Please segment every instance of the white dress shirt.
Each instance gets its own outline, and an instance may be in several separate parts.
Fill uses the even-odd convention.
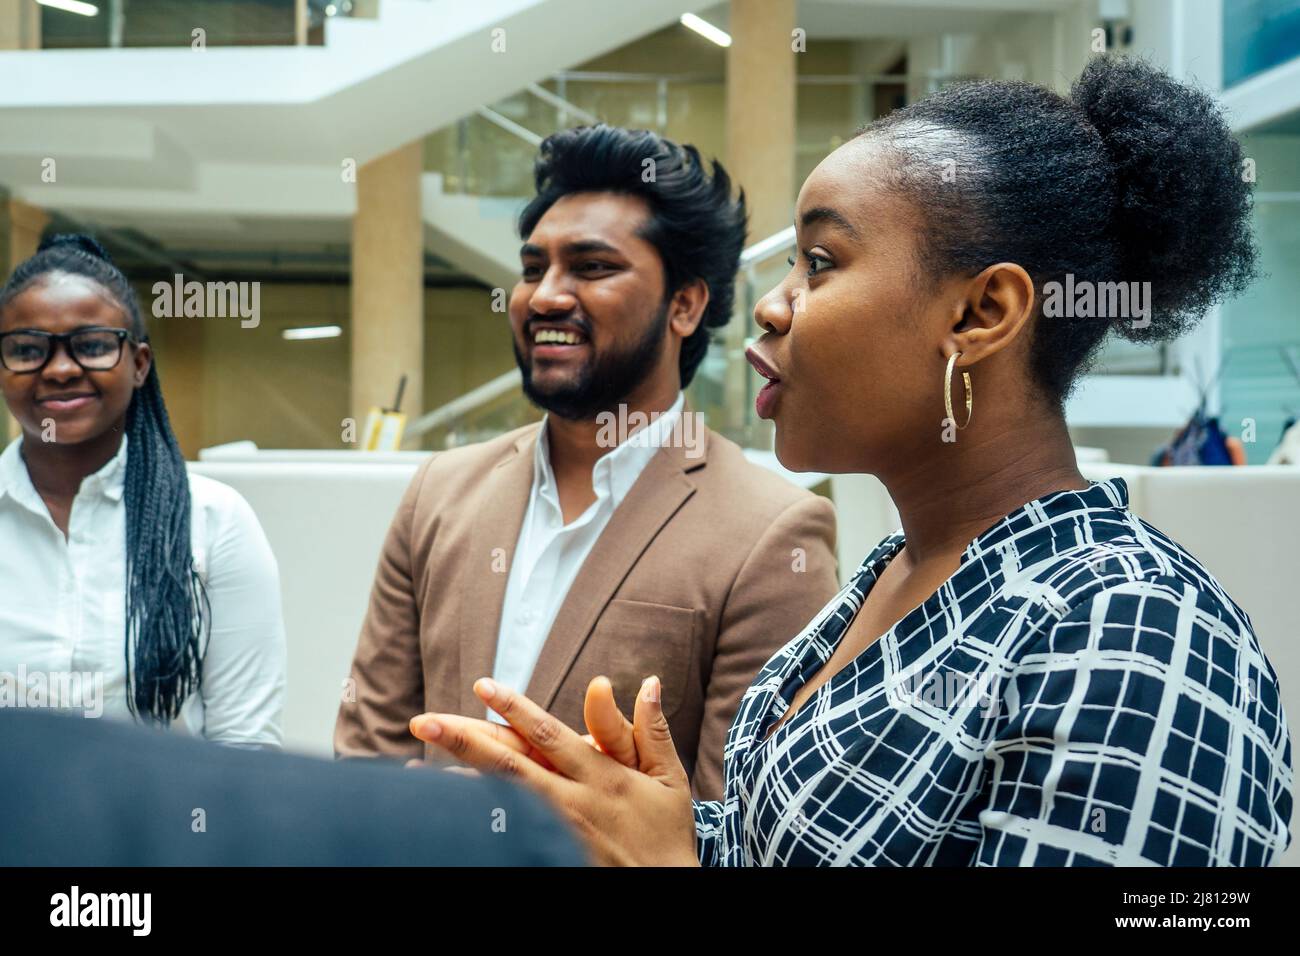
[[[597,460],[591,473],[596,500],[573,522],[565,526],[549,455],[548,422],[544,417],[535,446],[533,484],[510,569],[502,612],[493,677],[499,683],[521,692],[526,689],[539,655],[559,609],[581,567],[612,516],[651,459],[670,439],[683,410],[684,398],[681,392],[668,410]],[[504,723],[494,712],[489,711],[489,718]]]
[[[125,562],[127,440],[101,470],[83,480],[71,510],[67,537],[59,530],[31,481],[18,438],[0,454],[0,689],[0,706],[57,706],[90,716],[130,718],[126,697]],[[277,566],[261,527],[248,504],[233,489],[201,476],[190,475],[192,550],[211,606],[211,626],[202,672],[202,690],[189,695],[172,727],[186,733],[233,745],[279,747],[287,664]]]

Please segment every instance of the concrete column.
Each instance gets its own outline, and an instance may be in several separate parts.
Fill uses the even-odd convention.
[[[352,225],[351,270],[351,411],[360,429],[370,406],[386,407],[392,402],[401,374],[408,375],[402,410],[411,417],[422,411],[423,341],[423,233],[421,203],[422,142],[416,141],[358,167],[356,187],[357,206]]]
[[[3,269],[3,280],[7,280],[9,276],[20,263],[34,254],[50,218],[42,209],[17,200],[5,199],[0,202],[0,265]],[[10,439],[18,436],[19,431],[17,423],[5,408],[2,413],[3,423],[3,437]]]
[[[750,204],[750,241],[755,241],[791,224],[795,185],[794,178],[796,71],[791,32],[795,29],[795,0],[732,0],[730,7],[731,46],[727,50],[726,70],[727,148],[728,166],[745,190]]]
[[[32,50],[41,48],[41,7],[33,0],[0,0],[0,50]]]
[[[727,165],[735,181],[745,190],[750,216],[748,243],[756,242],[791,224],[795,191],[795,147],[796,55],[792,48],[796,0],[731,0],[729,25],[732,38],[726,59]],[[726,329],[729,358],[726,385],[726,406],[735,428],[750,414],[749,368],[739,356],[746,337],[756,334],[751,313],[746,310],[746,291],[743,275],[737,291],[738,315]],[[757,289],[758,296],[768,289]],[[753,441],[764,441],[756,434]]]

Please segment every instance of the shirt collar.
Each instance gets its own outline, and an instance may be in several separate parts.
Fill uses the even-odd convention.
[[[43,501],[34,487],[21,452],[22,436],[11,442],[0,455],[0,498],[7,494],[17,502],[32,510],[43,512],[47,510]],[[120,501],[124,492],[128,438],[123,434],[119,449],[113,457],[95,473],[84,479],[77,496],[101,494],[113,501]]]
[[[671,440],[684,409],[684,393],[679,391],[677,398],[667,411],[631,434],[595,462],[592,473],[593,487],[598,499],[609,497],[615,507],[621,502],[655,454]],[[549,459],[548,414],[540,423],[538,439],[534,446],[534,493],[550,500],[558,507],[554,476]],[[617,437],[621,437],[639,422],[628,424],[626,411],[608,414],[615,416],[610,425]]]
[[[23,440],[20,436],[9,443],[0,456],[0,497],[7,495],[18,503],[30,508],[34,506],[44,507],[33,487],[21,455],[20,447]]]
[[[127,465],[127,453],[128,437],[123,434],[118,452],[100,470],[83,480],[79,494],[101,494],[113,501],[121,500],[124,493]]]

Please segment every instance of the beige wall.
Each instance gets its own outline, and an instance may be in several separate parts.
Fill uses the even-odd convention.
[[[50,219],[44,210],[10,198],[0,189],[0,264],[6,280],[20,263],[35,254],[43,231]],[[20,431],[18,424],[9,414],[7,408],[0,408],[0,445],[18,436]]]
[[[184,454],[193,459],[201,447],[247,439],[265,448],[342,448],[342,421],[348,416],[349,391],[350,297],[348,285],[261,284],[261,318],[257,328],[242,328],[238,319],[151,318],[149,283],[137,287],[152,339],[170,415]],[[471,287],[425,289],[424,293],[425,383],[426,407],[435,407],[514,366],[506,317],[491,311],[488,290]],[[286,327],[340,325],[344,336],[330,339],[286,341],[281,334]]]
[[[507,315],[491,311],[491,290],[467,288],[425,290],[425,403],[427,411],[437,408],[477,386],[515,367]]]
[[[0,50],[39,49],[41,45],[41,7],[33,0],[0,0]]]
[[[150,339],[169,417],[183,453],[187,458],[195,456],[202,433],[205,372],[203,343],[206,321],[192,318],[164,319],[154,318],[151,313],[151,283],[135,282],[134,287]]]

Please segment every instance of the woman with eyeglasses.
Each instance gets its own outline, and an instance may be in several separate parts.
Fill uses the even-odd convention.
[[[877,545],[830,604],[764,666],[742,699],[725,747],[723,800],[694,802],[662,711],[658,678],[647,677],[628,723],[599,677],[589,687],[585,714],[595,749],[516,690],[479,679],[474,690],[511,728],[445,713],[413,716],[411,731],[477,769],[509,773],[554,801],[606,863],[913,866],[1268,865],[1288,846],[1293,797],[1292,748],[1277,681],[1245,613],[1197,558],[1131,513],[1123,480],[1086,481],[1079,472],[1064,415],[1064,397],[1110,331],[1143,342],[1174,339],[1218,299],[1244,290],[1256,263],[1242,153],[1211,97],[1134,59],[1095,58],[1067,96],[1022,82],[953,85],[875,122],[823,160],[802,186],[795,213],[798,252],[786,277],[754,309],[762,334],[749,357],[769,383],[757,399],[759,415],[776,420],[776,455],[792,470],[874,473],[897,504],[903,528]]]
[[[82,234],[48,238],[0,290],[0,387],[21,432],[0,457],[0,706],[55,707],[90,716],[123,716],[237,746],[279,748],[286,679],[286,653],[276,565],[262,530],[247,503],[231,488],[189,473],[171,430],[146,329],[134,291],[97,242]]]

